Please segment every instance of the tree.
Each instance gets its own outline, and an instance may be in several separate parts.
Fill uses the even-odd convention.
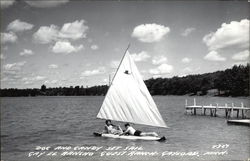
[[[46,86],[43,84],[41,87],[41,91],[44,92],[46,91]]]

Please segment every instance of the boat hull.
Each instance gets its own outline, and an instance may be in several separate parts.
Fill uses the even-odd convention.
[[[163,137],[145,136],[141,136],[125,135],[116,135],[112,134],[100,133],[94,133],[95,136],[102,137],[110,138],[121,139],[134,140],[138,140],[153,141],[165,141],[166,139],[163,135]]]

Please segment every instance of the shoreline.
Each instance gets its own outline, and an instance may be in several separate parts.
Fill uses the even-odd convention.
[[[37,95],[35,96],[0,96],[0,98],[15,98],[13,97],[18,98],[25,97],[29,98],[34,97],[34,98],[36,97],[40,97],[38,98],[43,97],[105,97],[105,95],[67,95],[69,96],[65,95]],[[153,97],[157,96],[158,97],[166,97],[171,96],[169,97],[173,96],[178,97],[178,96],[182,97],[184,96],[193,98],[194,97],[201,97],[216,98],[216,97],[221,98],[233,98],[246,99],[250,99],[250,96],[219,96],[203,95],[152,95]]]

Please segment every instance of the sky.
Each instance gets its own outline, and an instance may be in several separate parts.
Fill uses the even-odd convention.
[[[43,83],[48,87],[71,86],[88,86],[108,84],[109,76],[113,76],[126,49],[130,43],[129,51],[144,79],[163,77],[168,78],[175,76],[185,76],[191,74],[201,74],[230,68],[234,65],[245,64],[249,61],[249,5],[247,1],[242,2],[230,1],[145,1],[75,1],[71,0],[51,1],[1,0],[1,88],[40,88]]]

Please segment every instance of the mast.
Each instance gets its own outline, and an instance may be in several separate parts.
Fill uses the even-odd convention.
[[[117,73],[124,58],[126,54],[128,49],[129,49],[130,45],[130,43],[129,43],[127,48],[126,49],[120,62],[117,69],[115,74],[114,77],[113,77],[111,82],[110,85],[111,86],[115,77]]]
[[[109,86],[106,94],[104,99],[104,101],[106,97],[108,92],[109,92],[111,86],[117,73],[122,62],[126,54],[128,49],[129,49],[130,45],[130,43],[129,43],[127,48],[126,49],[120,62],[117,69],[116,70],[114,77],[113,77],[111,81],[111,76],[109,73]],[[100,106],[100,108],[99,111],[101,108]]]
[[[109,74],[109,77],[108,86],[112,85],[111,84],[111,74]]]

